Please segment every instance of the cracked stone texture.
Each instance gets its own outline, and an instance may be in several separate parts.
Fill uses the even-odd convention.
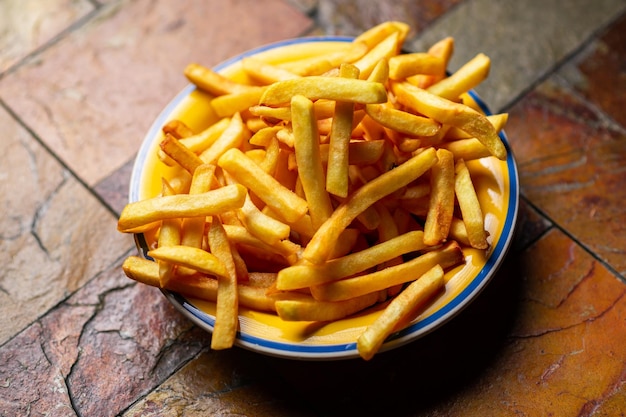
[[[132,239],[119,234],[115,229],[116,219],[65,169],[38,143],[4,111],[0,108],[0,124],[4,127],[3,150],[0,154],[0,194],[11,197],[0,200],[4,216],[0,216],[0,263],[4,266],[0,271],[0,345],[94,277],[126,252],[132,245]]]
[[[192,0],[173,1],[114,1],[99,10],[98,15],[87,24],[32,59],[16,72],[0,80],[0,98],[10,102],[11,108],[73,171],[89,185],[93,185],[124,164],[135,154],[145,133],[162,108],[188,83],[181,72],[190,61],[212,66],[233,55],[263,44],[300,35],[311,26],[311,21],[296,9],[279,0],[259,2],[254,0],[237,1],[227,6],[225,2]],[[38,85],[37,89],[27,89],[26,85]],[[245,30],[232,30],[234,21],[236,26]]]
[[[157,290],[131,282],[121,273],[119,264],[114,264],[111,268],[13,339],[0,349],[0,381],[0,416],[40,415],[69,416],[114,416],[126,408],[138,397],[150,391],[163,381],[183,363],[195,356],[209,342],[207,333],[198,329],[176,311]]]
[[[0,71],[5,70],[30,53],[44,45],[77,20],[85,16],[94,9],[93,4],[86,0],[3,0],[0,4],[0,46]]]

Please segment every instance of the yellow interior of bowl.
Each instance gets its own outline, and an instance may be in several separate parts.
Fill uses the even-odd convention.
[[[358,335],[378,316],[381,306],[352,317],[330,323],[292,322],[285,322],[276,315],[240,308],[240,330],[249,335],[278,342],[310,344],[311,345],[353,343]],[[485,224],[490,236],[489,241],[493,249],[501,237],[508,209],[509,193],[509,179],[506,161],[501,161],[490,157],[467,162],[485,217]],[[441,309],[468,286],[486,264],[489,254],[472,249],[464,249],[466,263],[446,273],[446,291],[424,310],[412,323],[422,320]],[[195,90],[180,101],[168,116],[167,120],[180,119],[197,132],[218,121],[210,106],[211,97],[203,92]],[[264,51],[255,56],[261,59],[274,63],[284,62],[348,48],[348,43],[339,41],[322,41],[291,44]],[[157,156],[158,143],[162,140],[162,134],[158,133],[152,138],[148,138],[153,149],[148,153],[140,177],[139,199],[144,199],[157,196],[161,189],[161,177],[170,178],[175,174],[175,170],[161,163]],[[246,77],[238,61],[221,70],[221,72],[238,81],[246,82]],[[189,301],[207,314],[214,315],[215,305],[206,301],[191,299]],[[149,246],[154,242],[154,236],[147,234],[146,239]]]

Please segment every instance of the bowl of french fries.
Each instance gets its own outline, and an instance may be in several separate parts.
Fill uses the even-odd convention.
[[[424,52],[402,52],[409,27],[401,22],[385,22],[355,37],[302,37],[256,48],[212,68],[191,62],[182,72],[190,83],[157,117],[138,152],[131,179],[130,201],[119,216],[118,231],[134,234],[139,253],[124,260],[123,270],[130,279],[162,289],[163,295],[196,324],[212,333],[211,348],[218,350],[238,346],[272,356],[305,360],[370,359],[376,354],[413,342],[449,321],[479,294],[496,272],[508,250],[516,223],[519,197],[517,169],[503,130],[508,114],[492,114],[473,89],[488,76],[490,59],[481,53],[452,73],[447,69],[455,40],[445,37]]]

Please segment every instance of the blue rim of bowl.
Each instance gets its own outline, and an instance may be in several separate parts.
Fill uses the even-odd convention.
[[[382,346],[379,353],[399,347],[422,337],[438,328],[458,314],[464,308],[481,292],[500,267],[511,245],[517,221],[519,206],[519,182],[517,166],[506,135],[503,130],[499,135],[508,151],[506,162],[509,179],[509,194],[508,209],[499,240],[491,252],[483,268],[462,291],[443,307],[431,315],[391,335]],[[242,348],[272,356],[290,359],[313,360],[334,360],[355,358],[359,357],[355,342],[335,344],[313,345],[274,341],[238,332],[235,344]],[[144,160],[153,147],[153,141],[173,110],[196,88],[192,85],[188,85],[168,103],[154,121],[145,137],[137,154],[130,179],[129,202],[138,201]],[[296,44],[312,42],[350,42],[354,38],[339,36],[313,36],[286,40],[273,43],[249,50],[220,63],[212,69],[219,71],[241,60],[242,58],[276,48]],[[201,328],[212,332],[215,321],[214,317],[204,312],[185,297],[177,293],[162,289],[162,293],[180,312]],[[143,234],[135,234],[135,241],[138,249],[144,257],[150,259],[147,255],[147,245]],[[491,110],[473,89],[469,94],[485,114],[492,115]]]

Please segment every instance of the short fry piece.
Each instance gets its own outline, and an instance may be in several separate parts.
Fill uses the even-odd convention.
[[[301,295],[294,299],[279,299],[275,302],[276,310],[280,318],[287,321],[329,321],[338,320],[360,311],[371,306],[377,302],[379,297],[377,293],[372,293],[342,301],[334,302],[329,302],[317,301],[313,297],[305,295]]]
[[[184,145],[180,141],[170,134],[167,134],[160,144],[161,150],[175,161],[182,167],[189,172],[193,174],[194,170],[204,162],[201,159]]]
[[[434,246],[444,242],[448,236],[453,216],[455,197],[454,188],[455,182],[454,157],[451,152],[444,149],[437,149],[438,162],[433,167],[431,173],[431,190],[429,207],[424,227],[424,243],[430,246]]]
[[[250,86],[233,81],[218,73],[197,63],[191,63],[185,68],[184,73],[188,80],[200,89],[217,96],[245,91],[251,88]]]
[[[428,299],[444,286],[444,272],[440,265],[436,265],[412,283],[389,303],[389,304],[376,320],[365,330],[357,340],[357,349],[361,357],[366,360],[370,360],[380,348],[385,340],[395,329],[398,324],[405,320],[417,307]]]
[[[472,247],[479,249],[488,249],[487,233],[484,227],[484,219],[480,204],[468,169],[463,159],[456,162],[455,171],[456,175],[455,184],[455,191],[457,199],[461,212],[463,221],[466,227],[468,239]]]
[[[214,255],[202,249],[193,247],[177,245],[153,249],[148,251],[147,255],[152,258],[192,269],[202,273],[215,276],[225,277],[229,276],[227,270],[223,263]]]

